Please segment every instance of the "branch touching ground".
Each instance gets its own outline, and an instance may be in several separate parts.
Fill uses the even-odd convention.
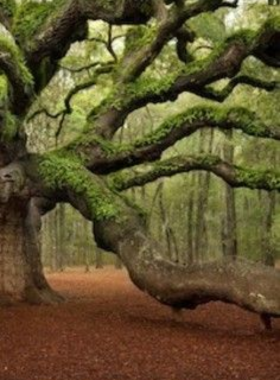
[[[126,267],[132,280],[136,286],[164,304],[178,308],[193,309],[200,305],[213,301],[221,301],[234,304],[247,310],[257,313],[266,318],[275,317],[280,317],[280,272],[273,268],[250,262],[222,260],[186,267],[175,264],[162,258],[162,247],[150,238],[142,219],[134,209],[126,203],[125,199],[109,189],[103,180],[84,169],[80,168],[78,163],[72,165],[67,159],[56,157],[51,159],[47,157],[40,162],[42,176],[44,172],[45,185],[56,191],[62,190],[70,203],[89,219],[94,221],[94,232],[97,243],[101,248],[111,251],[119,255]]]

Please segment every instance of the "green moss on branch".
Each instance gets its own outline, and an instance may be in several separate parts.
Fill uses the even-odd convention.
[[[5,17],[12,18],[15,13],[16,9],[16,4],[15,0],[0,0],[0,12],[3,12],[5,16]]]
[[[117,201],[113,195],[107,188],[104,182],[84,168],[81,162],[75,157],[70,155],[66,156],[58,153],[49,153],[39,159],[39,172],[45,185],[53,191],[63,191],[71,193],[77,198],[82,200],[86,203],[92,219],[93,220],[99,221],[111,219],[117,219],[121,217],[121,211]]]
[[[134,147],[139,148],[159,143],[167,137],[175,130],[182,129],[185,125],[190,127],[190,134],[197,123],[197,128],[201,127],[200,123],[204,124],[201,126],[216,126],[225,129],[235,128],[236,129],[240,129],[246,134],[259,137],[268,137],[277,138],[274,131],[268,127],[252,112],[242,107],[225,107],[201,105],[199,106],[193,107],[175,116],[170,117],[160,126],[154,131],[148,134],[143,138],[136,140]],[[187,130],[185,135],[188,135]]]
[[[27,67],[23,56],[21,52],[15,43],[6,35],[2,35],[0,38],[0,52],[7,54],[7,57],[3,57],[3,61],[8,59],[9,65],[12,64],[13,70],[18,77],[18,80],[21,80],[25,85],[29,87],[33,85],[33,79],[32,75]],[[5,64],[3,62],[2,66]],[[1,66],[1,61],[0,64]]]
[[[31,46],[34,36],[39,33],[41,29],[47,22],[68,0],[60,0],[50,1],[38,3],[37,1],[28,0],[22,2],[18,7],[15,16],[13,26],[13,33],[16,37],[19,42],[24,46]]]
[[[236,178],[237,182],[243,185],[252,189],[261,189],[263,188],[267,190],[275,190],[280,191],[280,172],[269,170],[258,170],[246,169],[236,166]]]

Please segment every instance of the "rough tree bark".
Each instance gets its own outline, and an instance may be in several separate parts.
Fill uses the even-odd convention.
[[[51,290],[44,276],[41,262],[39,236],[38,234],[41,226],[40,215],[34,201],[22,190],[25,180],[22,168],[19,164],[12,164],[0,169],[0,222],[1,226],[0,233],[0,304],[8,304],[17,301],[26,301],[33,304],[56,302],[63,299]]]
[[[122,219],[98,222],[94,224],[94,231],[96,240],[101,247],[111,250],[120,256],[127,269],[132,280],[139,288],[148,293],[162,303],[178,308],[193,309],[202,304],[212,301],[221,301],[236,304],[241,307],[259,314],[267,321],[271,317],[280,317],[280,273],[263,265],[238,259],[235,261],[224,259],[207,263],[189,265],[188,267],[180,266],[162,258],[160,245],[150,239],[147,235],[141,219],[123,204],[121,199],[117,199],[118,205],[121,209]],[[76,207],[79,207],[79,202],[75,199]]]

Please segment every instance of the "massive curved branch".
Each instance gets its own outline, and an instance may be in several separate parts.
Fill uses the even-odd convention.
[[[162,177],[169,177],[181,173],[185,173],[196,170],[209,171],[222,179],[232,187],[244,187],[252,189],[261,189],[269,191],[275,190],[280,191],[280,172],[269,170],[256,170],[231,164],[214,155],[200,155],[198,156],[177,156],[148,165],[148,169],[134,172],[128,171],[122,174],[116,174],[111,177],[110,183],[116,190],[121,191],[128,189],[135,186],[142,186],[155,180]]]
[[[94,222],[94,233],[98,245],[119,255],[127,268],[132,281],[141,289],[162,303],[179,308],[194,309],[199,305],[212,301],[221,301],[235,304],[243,308],[265,316],[280,317],[280,273],[276,269],[253,263],[223,260],[186,267],[180,266],[162,258],[162,248],[148,236],[143,222],[135,210],[128,206],[124,199],[109,189],[101,179],[82,168],[79,163],[71,163],[64,157],[54,159],[47,158],[41,162],[41,168],[45,173],[45,185],[62,191],[67,197],[69,202],[86,217]]]
[[[175,144],[179,140],[189,136],[201,128],[208,127],[219,128],[224,130],[239,129],[248,135],[258,137],[280,140],[280,127],[273,128],[268,126],[258,118],[255,113],[241,107],[236,107],[222,108],[215,106],[198,106],[189,109],[183,113],[173,116],[166,120],[156,129],[142,138],[138,139],[130,146],[112,144],[95,136],[90,140],[87,135],[79,139],[65,148],[65,152],[74,152],[78,155],[87,157],[87,167],[94,172],[99,173],[106,173],[133,166],[141,163],[153,161],[159,159],[164,151]]]

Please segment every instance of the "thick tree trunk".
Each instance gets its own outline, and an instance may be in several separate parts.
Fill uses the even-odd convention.
[[[0,239],[1,243],[0,248],[0,304],[9,304],[24,301],[34,304],[57,302],[62,299],[49,286],[44,276],[41,262],[38,233],[40,218],[38,212],[32,202],[27,202],[17,199],[12,199],[7,203],[0,205]]]

